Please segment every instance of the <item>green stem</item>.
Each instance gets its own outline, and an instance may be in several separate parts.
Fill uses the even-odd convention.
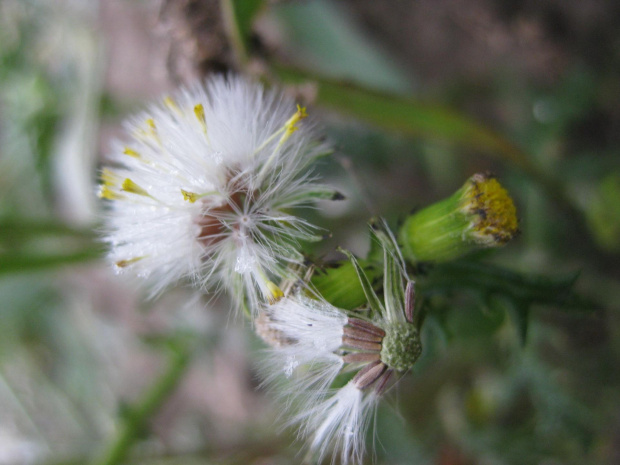
[[[248,61],[248,57],[243,38],[237,22],[235,7],[233,0],[220,0],[220,7],[224,29],[228,38],[238,66],[244,68]]]
[[[169,364],[167,369],[145,395],[141,402],[134,407],[119,430],[117,435],[103,453],[92,461],[91,465],[112,465],[122,463],[129,453],[133,445],[141,435],[152,416],[158,412],[162,405],[179,384],[189,364],[190,358],[190,352],[189,348],[180,344],[175,344],[171,349]]]

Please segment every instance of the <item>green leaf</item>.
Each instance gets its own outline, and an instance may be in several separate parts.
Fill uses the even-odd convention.
[[[529,326],[530,306],[528,303],[520,301],[513,301],[512,304],[508,308],[508,312],[517,328],[519,339],[522,345],[524,345],[527,339],[527,335]]]
[[[21,253],[9,252],[0,254],[0,275],[15,273],[20,273],[49,270],[61,266],[72,264],[81,263],[93,260],[99,259],[103,256],[103,252],[102,248],[90,247],[71,252],[54,254],[43,254]]]
[[[350,16],[349,12],[341,3],[327,0],[314,0],[310,1],[280,2],[271,5],[269,12],[278,23],[286,49],[292,51],[287,58],[294,64],[302,66],[309,62],[316,73],[328,77],[350,80],[362,85],[372,88],[398,92],[409,92],[412,87],[411,76],[376,43]]]
[[[574,274],[558,278],[552,278],[516,272],[490,264],[468,261],[458,261],[433,266],[426,275],[420,275],[417,280],[417,288],[419,295],[427,297],[438,294],[444,295],[456,291],[468,290],[477,293],[483,302],[494,296],[502,296],[509,303],[509,311],[518,328],[521,339],[525,342],[530,311],[533,305],[547,305],[556,306],[566,311],[574,311],[586,314],[595,312],[599,307],[596,303],[574,292],[573,287],[578,275]]]
[[[461,146],[479,150],[490,156],[511,164],[519,168],[546,188],[551,196],[568,204],[563,187],[540,168],[518,147],[514,143],[495,131],[467,116],[441,105],[419,101],[412,98],[387,94],[363,88],[350,83],[327,79],[304,71],[272,63],[272,68],[283,81],[296,84],[310,81],[316,85],[317,94],[316,101],[319,104],[378,127],[403,134],[447,141]]]
[[[5,217],[0,222],[0,275],[46,270],[59,266],[87,261],[99,258],[103,255],[103,245],[94,242],[95,234],[92,229],[83,229],[72,227],[55,220],[42,220],[11,217]]]
[[[233,0],[233,4],[237,26],[240,34],[246,45],[246,47],[251,36],[252,30],[252,25],[255,17],[261,10],[265,4],[264,0]]]
[[[220,3],[223,25],[232,49],[233,50],[238,64],[243,65],[247,63],[248,59],[248,52],[247,52],[253,19],[263,5],[264,0],[222,0]]]
[[[5,217],[0,219],[0,241],[18,239],[33,238],[39,236],[62,236],[88,239],[96,237],[92,228],[84,229],[76,228],[55,220],[34,219],[15,217]]]
[[[528,302],[549,305],[557,305],[576,310],[593,311],[597,308],[596,304],[575,294],[572,290],[573,285],[579,275],[575,273],[559,278],[553,278],[516,272],[498,266],[480,262],[464,261],[457,261],[434,266],[427,275],[418,279],[418,288],[426,293],[444,292],[461,288],[467,288],[482,291],[486,293],[497,293],[511,297],[515,300],[522,300]]]

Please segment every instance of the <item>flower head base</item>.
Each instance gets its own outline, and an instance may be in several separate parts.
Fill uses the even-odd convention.
[[[411,368],[421,354],[422,348],[418,330],[415,326],[409,323],[395,323],[389,327],[385,337],[382,340],[381,359],[388,367],[398,371],[403,372]]]
[[[153,105],[126,126],[132,138],[128,146],[117,146],[110,157],[113,166],[103,169],[100,196],[110,201],[106,222],[107,230],[105,240],[111,245],[110,256],[118,271],[130,270],[151,279],[155,293],[181,279],[187,278],[209,290],[224,287],[240,301],[246,299],[254,309],[263,301],[275,302],[283,295],[275,284],[287,275],[287,265],[302,261],[298,248],[299,241],[315,240],[314,227],[305,220],[291,214],[289,209],[310,204],[314,199],[337,197],[334,191],[316,183],[308,171],[309,162],[326,150],[316,139],[311,126],[301,122],[306,116],[305,110],[279,94],[237,77],[217,77]]]
[[[494,177],[486,174],[476,174],[471,177],[455,194],[412,215],[406,220],[400,232],[400,241],[403,246],[403,251],[411,261],[447,261],[477,249],[502,246],[514,238],[518,233],[518,222],[514,203],[507,192]]]
[[[417,318],[414,309],[414,283],[407,277],[403,263],[390,232],[378,231],[373,235],[381,243],[384,253],[384,297],[380,299],[372,287],[368,278],[355,258],[348,254],[367,298],[369,308],[363,312],[348,311],[336,308],[317,295],[308,297],[306,289],[284,298],[274,305],[267,308],[256,325],[258,330],[272,346],[266,368],[266,383],[279,383],[283,373],[290,383],[283,392],[287,399],[301,398],[302,410],[295,415],[291,423],[300,425],[300,434],[311,437],[310,448],[320,459],[332,448],[340,451],[342,463],[360,462],[364,453],[366,432],[370,415],[381,396],[396,378],[413,367],[422,351]],[[330,389],[339,374],[351,378],[341,389]]]

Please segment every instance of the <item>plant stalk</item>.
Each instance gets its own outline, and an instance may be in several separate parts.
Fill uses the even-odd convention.
[[[189,365],[190,357],[190,349],[181,343],[171,347],[168,366],[166,370],[150,389],[145,393],[144,397],[131,411],[118,431],[117,435],[99,457],[91,461],[91,465],[113,465],[122,463],[129,453],[133,445],[140,437],[146,427],[148,422],[160,409],[170,395],[177,387]]]

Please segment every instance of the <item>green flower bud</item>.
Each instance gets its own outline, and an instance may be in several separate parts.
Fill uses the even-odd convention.
[[[408,217],[401,229],[399,239],[406,257],[413,262],[426,261],[447,261],[481,248],[497,247],[505,244],[515,237],[518,232],[518,222],[513,201],[508,193],[492,175],[476,174],[471,177],[455,194]]]

